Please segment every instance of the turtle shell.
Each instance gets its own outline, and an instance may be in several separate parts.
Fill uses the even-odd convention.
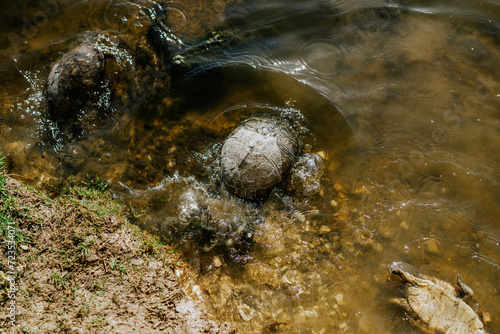
[[[248,119],[240,124],[230,133],[222,147],[221,156],[221,172],[222,180],[231,191],[240,197],[252,199],[260,199],[266,196],[274,185],[279,184],[292,165],[298,153],[299,143],[298,135],[289,122],[278,117],[255,117]]]
[[[48,102],[50,116],[57,119],[68,119],[72,117],[75,112],[85,105],[92,95],[98,84],[104,75],[104,55],[98,42],[98,38],[95,38],[82,44],[65,54],[53,67],[47,79],[46,95]]]

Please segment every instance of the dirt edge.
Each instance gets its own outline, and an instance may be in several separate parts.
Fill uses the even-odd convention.
[[[131,224],[121,205],[115,201],[106,193],[87,185],[69,187],[56,198],[51,198],[45,193],[28,188],[12,178],[0,175],[0,221],[3,243],[0,252],[0,333],[224,333],[236,333],[229,325],[219,323],[210,318],[207,307],[184,294],[180,282],[192,278],[187,265],[172,248],[160,242],[158,238]]]

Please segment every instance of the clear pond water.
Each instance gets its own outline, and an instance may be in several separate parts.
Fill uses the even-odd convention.
[[[488,333],[500,333],[500,69],[500,4],[496,1],[344,1],[326,0],[170,1],[165,4],[170,28],[185,49],[206,48],[188,61],[195,65],[177,82],[171,81],[171,68],[158,56],[147,57],[151,50],[146,37],[154,1],[50,0],[44,1],[1,1],[0,44],[0,149],[7,157],[13,175],[31,184],[48,187],[68,177],[82,180],[91,175],[110,182],[110,189],[147,222],[145,227],[156,231],[184,251],[198,274],[197,280],[186,284],[186,290],[207,301],[218,319],[233,322],[240,333],[417,333],[405,314],[389,301],[402,293],[389,279],[388,264],[401,260],[423,273],[453,283],[458,273],[472,288],[484,311]],[[300,130],[305,152],[322,155],[324,168],[318,193],[303,197],[284,186],[276,188],[265,202],[253,203],[233,197],[221,186],[217,176],[217,158],[224,138],[240,120],[262,112],[287,115]],[[98,32],[116,61],[109,74],[119,83],[104,90],[98,102],[79,116],[77,127],[57,124],[48,119],[43,90],[51,67],[62,55]]]

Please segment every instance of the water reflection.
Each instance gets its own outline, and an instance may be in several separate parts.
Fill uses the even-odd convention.
[[[453,282],[458,272],[473,289],[486,314],[488,332],[497,333],[500,322],[499,193],[500,124],[497,114],[500,104],[498,28],[500,7],[492,1],[389,2],[385,1],[192,1],[166,3],[170,28],[188,50],[208,49],[187,59],[191,67],[175,87],[167,86],[171,74],[146,40],[153,2],[70,1],[34,33],[24,36],[22,22],[11,19],[1,28],[19,37],[14,44],[8,39],[1,44],[1,78],[0,149],[9,155],[13,172],[31,183],[57,182],[58,178],[98,175],[111,181],[113,192],[144,211],[150,226],[185,248],[201,276],[190,284],[203,286],[201,297],[210,302],[219,318],[235,322],[241,332],[324,333],[407,333],[415,331],[402,312],[387,301],[398,293],[387,282],[387,265],[395,261],[405,261],[427,275]],[[293,116],[302,132],[305,152],[322,155],[325,168],[317,195],[302,197],[279,186],[264,203],[250,203],[230,196],[217,181],[217,158],[223,139],[241,119],[268,110],[296,110]],[[143,76],[132,85],[121,85],[110,105],[115,112],[91,126],[83,136],[61,143],[46,127],[43,91],[51,66],[65,52],[83,40],[90,30],[108,34],[132,60],[124,78]],[[5,4],[13,17],[32,19],[40,9],[37,4],[27,2],[18,6]],[[182,227],[201,217],[208,223],[209,235]],[[252,233],[251,240],[238,240],[247,249],[235,248],[235,239]]]

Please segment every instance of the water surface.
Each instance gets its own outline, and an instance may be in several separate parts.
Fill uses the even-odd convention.
[[[166,3],[172,32],[189,48],[219,38],[231,41],[200,55],[197,64],[176,89],[167,86],[168,70],[155,69],[164,76],[148,77],[136,54],[148,52],[146,36],[154,1],[65,0],[45,9],[35,1],[4,2],[0,59],[0,150],[7,154],[13,175],[35,185],[57,184],[62,178],[95,176],[111,182],[110,189],[147,221],[147,227],[157,231],[185,251],[199,277],[185,288],[211,305],[217,318],[235,323],[240,333],[417,333],[403,312],[388,301],[401,293],[389,279],[388,264],[404,261],[421,272],[453,283],[458,273],[472,288],[484,311],[489,333],[500,333],[500,187],[500,101],[499,46],[500,4],[494,1],[335,1],[331,0],[173,1]],[[217,156],[224,138],[241,119],[261,112],[288,115],[300,129],[305,152],[323,155],[325,168],[319,193],[305,198],[280,186],[263,203],[248,203],[227,193],[217,180]],[[43,89],[52,64],[62,55],[94,32],[101,32],[109,38],[110,47],[116,46],[119,68],[139,79],[102,102],[108,110],[104,118],[86,122],[79,132],[66,137],[47,117]],[[191,227],[203,223],[209,234]]]

